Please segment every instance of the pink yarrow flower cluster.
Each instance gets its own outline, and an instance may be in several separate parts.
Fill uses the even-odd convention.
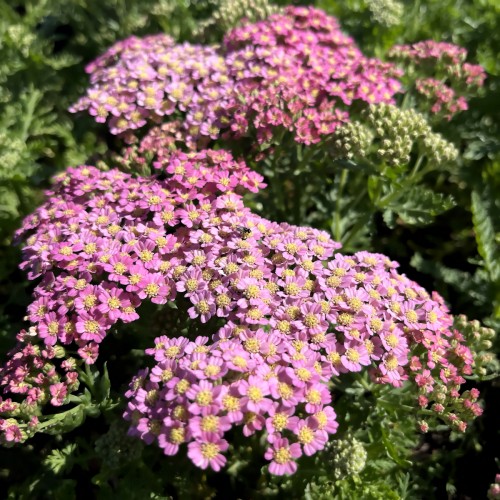
[[[162,132],[173,138],[179,138],[190,147],[202,146],[219,137],[242,137],[255,130],[259,143],[267,142],[278,127],[291,131],[297,142],[308,144],[317,143],[323,135],[333,132],[338,125],[348,120],[348,108],[354,101],[368,103],[391,102],[401,86],[397,78],[402,74],[393,65],[365,57],[351,38],[343,34],[336,19],[317,9],[301,7],[287,7],[284,12],[257,23],[244,25],[229,32],[220,48],[188,45],[174,45],[169,37],[161,35],[139,39],[134,37],[117,44],[86,69],[91,75],[91,89],[70,110],[75,111],[86,110],[100,122],[108,122],[112,133],[121,133],[164,121],[166,116],[183,117],[182,121]]]
[[[412,65],[415,73],[428,75],[415,79],[415,87],[418,93],[428,100],[430,112],[450,119],[459,112],[468,109],[467,97],[483,86],[486,75],[484,68],[478,65],[473,65],[465,62],[467,55],[466,49],[449,43],[428,40],[409,45],[397,45],[390,50],[389,56],[395,59],[403,61]]]
[[[134,141],[134,131],[152,122],[159,123],[172,117],[177,131],[185,142],[194,147],[200,138],[215,139],[219,134],[219,114],[230,98],[232,91],[224,59],[214,48],[185,43],[178,45],[167,35],[161,34],[141,38],[133,37],[117,43],[95,61],[88,65],[86,69],[91,75],[91,86],[86,95],[69,109],[73,112],[87,110],[97,122],[108,123],[111,133],[116,134],[127,132],[126,136],[130,141]],[[175,121],[182,113],[183,119],[182,123]]]
[[[321,10],[307,7],[288,7],[283,14],[277,14],[266,20],[237,27],[226,35],[224,43],[227,52],[226,59],[236,82],[236,92],[246,102],[235,109],[231,127],[236,136],[245,135],[250,128],[255,127],[259,142],[268,142],[277,126],[290,130],[297,142],[307,144],[318,143],[322,136],[332,133],[341,124],[347,121],[349,108],[354,101],[368,103],[393,102],[393,95],[402,88],[397,78],[402,75],[393,65],[365,57],[352,39],[341,32],[338,21]]]
[[[175,454],[186,443],[189,457],[199,467],[217,470],[225,464],[226,431],[240,426],[244,435],[265,432],[268,445],[265,455],[274,474],[293,473],[299,455],[311,455],[322,449],[337,426],[328,385],[330,378],[367,369],[374,381],[399,387],[409,379],[422,390],[420,404],[460,428],[466,417],[478,413],[477,393],[459,394],[463,374],[471,373],[472,355],[452,327],[452,319],[442,301],[396,271],[397,264],[382,255],[360,252],[350,257],[335,252],[341,247],[322,231],[272,222],[256,215],[244,206],[240,192],[262,188],[262,178],[224,151],[207,151],[192,154],[174,153],[156,176],[141,179],[114,169],[104,172],[89,166],[74,168],[59,176],[47,202],[26,220],[18,236],[26,240],[23,266],[31,279],[42,278],[27,313],[32,326],[13,357],[27,358],[26,343],[38,342],[45,350],[71,344],[86,363],[95,363],[100,345],[113,325],[138,320],[138,307],[145,301],[161,305],[171,301],[187,301],[187,319],[215,328],[213,335],[187,338],[174,331],[166,331],[147,352],[154,357],[154,368],[140,372],[126,395],[130,400],[125,417],[131,421],[130,432],[149,443],[156,442],[168,456]],[[32,370],[8,362],[1,375],[5,393],[22,386],[21,395],[48,382],[31,377]],[[52,405],[61,404],[67,394],[57,378],[49,388]]]

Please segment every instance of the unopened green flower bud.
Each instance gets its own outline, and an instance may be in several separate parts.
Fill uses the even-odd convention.
[[[480,330],[480,334],[483,339],[488,340],[492,340],[495,338],[496,334],[495,330],[494,330],[490,328],[482,327]]]
[[[64,347],[58,345],[54,347],[54,353],[56,358],[62,358],[65,356],[66,352],[64,348]]]
[[[460,329],[464,329],[466,327],[467,323],[467,317],[464,315],[460,315],[456,317],[455,318],[455,324],[456,328]]]
[[[344,158],[351,159],[355,157],[365,157],[372,140],[372,135],[369,129],[363,125],[357,122],[349,122],[338,127],[333,136],[333,141],[331,151],[333,158]]]
[[[268,0],[219,0],[215,3],[218,4],[210,18],[200,22],[195,32],[196,35],[205,34],[209,31],[216,31],[224,33],[237,26],[244,19],[249,22],[255,22],[265,19],[271,15],[280,11],[279,7],[270,3]]]
[[[350,475],[355,475],[360,473],[366,465],[367,453],[360,441],[348,435],[345,439],[337,440],[332,443],[333,462],[334,472],[333,470],[334,477],[338,479]]]
[[[383,26],[389,27],[401,24],[404,8],[403,4],[394,0],[367,0],[367,5],[373,20]]]
[[[375,139],[379,141],[377,152],[379,159],[390,165],[398,166],[408,164],[410,160],[410,156],[417,139],[422,139],[423,148],[428,157],[438,162],[451,160],[456,158],[457,150],[439,135],[433,132],[423,116],[413,110],[402,110],[393,105],[383,103],[375,105],[371,105],[365,113],[368,123],[375,129]]]
[[[479,344],[479,348],[482,349],[487,350],[491,349],[492,345],[493,345],[491,341],[487,340],[482,340]]]

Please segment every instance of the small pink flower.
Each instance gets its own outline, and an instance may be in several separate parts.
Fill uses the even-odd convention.
[[[296,443],[289,445],[288,439],[282,439],[276,439],[266,451],[265,455],[264,455],[267,460],[271,460],[269,467],[270,472],[275,475],[289,475],[294,473],[297,469],[297,464],[295,460],[301,456],[300,444]]]
[[[60,406],[62,405],[67,394],[67,386],[63,383],[57,383],[50,386],[50,393],[52,397],[51,402],[52,406]]]
[[[194,441],[188,444],[188,456],[195,465],[203,469],[210,467],[217,472],[226,464],[226,458],[220,453],[227,450],[228,444],[226,440],[222,439],[216,435],[211,436],[207,436],[203,441]]]

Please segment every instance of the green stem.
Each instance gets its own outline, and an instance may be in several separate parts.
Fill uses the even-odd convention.
[[[349,246],[354,239],[361,230],[368,224],[371,219],[371,214],[361,216],[358,221],[347,234],[349,235],[346,237],[342,243],[344,251],[349,251]]]
[[[48,415],[44,421],[44,422],[38,424],[37,428],[37,432],[43,432],[43,429],[52,426],[56,423],[52,420],[55,418],[58,420],[63,420],[67,416],[80,411],[80,406],[78,405],[64,412],[57,414],[52,415]]]
[[[336,195],[335,205],[334,224],[335,224],[333,233],[336,241],[340,241],[342,236],[341,225],[341,200],[343,195],[343,191],[346,184],[347,183],[348,171],[347,169],[342,169],[338,191]]]
[[[22,126],[20,133],[20,139],[24,142],[26,142],[29,136],[29,130],[33,121],[34,114],[36,106],[39,101],[40,97],[40,93],[32,88],[28,102],[27,103]]]
[[[423,161],[425,156],[424,155],[420,155],[417,160],[409,176],[409,179],[412,180],[414,179]]]
[[[417,184],[423,176],[424,176],[434,168],[428,164],[426,167],[419,171],[420,168],[425,158],[425,155],[420,155],[417,160],[409,175],[405,180],[403,184],[401,189],[393,191],[393,192],[381,198],[379,204],[378,202],[378,207],[382,209],[388,206],[392,202],[403,196],[406,189],[407,188]]]

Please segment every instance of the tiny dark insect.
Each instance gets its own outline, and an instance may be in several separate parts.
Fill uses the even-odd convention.
[[[251,230],[248,228],[241,226],[237,226],[236,229],[240,234],[242,238],[242,239],[246,239],[251,233]]]

